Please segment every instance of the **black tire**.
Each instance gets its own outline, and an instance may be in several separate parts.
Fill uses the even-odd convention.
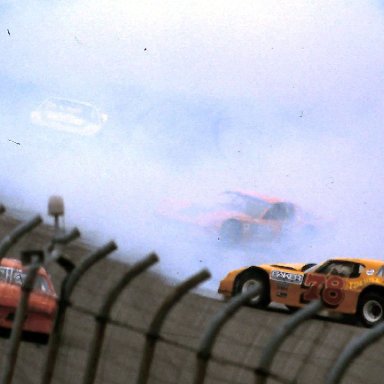
[[[226,244],[236,244],[240,242],[242,235],[242,223],[235,219],[230,219],[225,221],[224,222],[221,227],[220,232],[220,239]]]
[[[297,312],[300,308],[299,307],[295,307],[286,305],[287,309],[288,309],[289,313],[293,313]]]
[[[240,275],[238,277],[235,283],[234,295],[237,295],[245,292],[251,288],[255,287],[256,285],[260,285],[260,293],[256,296],[250,299],[247,303],[248,306],[260,308],[266,307],[270,302],[269,286],[268,281],[264,278],[260,272],[250,270],[244,272]]]
[[[357,314],[358,312],[359,319],[363,325],[367,327],[371,327],[375,325],[380,322],[384,321],[384,300],[383,296],[378,293],[374,292],[370,292],[363,295],[359,300]]]

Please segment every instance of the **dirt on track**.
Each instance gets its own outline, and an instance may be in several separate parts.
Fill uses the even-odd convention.
[[[145,333],[158,307],[174,287],[168,284],[158,275],[146,272],[133,281],[121,294],[112,311],[97,371],[96,384],[136,383],[145,339]],[[95,316],[107,293],[129,268],[129,264],[124,264],[109,257],[91,268],[75,288],[66,318],[64,332],[52,383],[63,384],[81,383],[94,330]],[[223,302],[191,292],[181,300],[170,313],[163,327],[154,358],[149,383],[192,384],[196,370],[196,352],[202,335],[214,315],[223,308]],[[263,348],[281,323],[288,319],[288,315],[275,310],[256,310],[244,307],[224,326],[215,344],[205,383],[215,384],[224,383],[254,383],[254,375],[252,370],[256,367]],[[354,337],[364,332],[364,328],[318,319],[308,321],[289,337],[278,352],[271,369],[276,377],[267,383],[291,382],[300,383],[323,383],[326,374],[348,342]],[[384,368],[381,357],[384,351],[384,343],[378,342],[367,349],[348,370],[343,383],[354,384],[361,383],[368,384],[381,382],[384,375]],[[20,348],[13,383],[18,384],[40,383],[48,346],[23,341]],[[38,249],[47,244],[54,233],[52,227],[43,225],[35,229],[10,250],[7,257],[17,257],[22,249]],[[65,249],[67,257],[77,264],[92,252],[92,247],[76,241]],[[7,215],[0,215],[0,236],[3,237],[19,224],[18,220]],[[57,264],[50,264],[48,268],[58,291],[65,274]],[[1,356],[5,354],[9,339],[0,338]],[[0,370],[5,362],[1,361]]]

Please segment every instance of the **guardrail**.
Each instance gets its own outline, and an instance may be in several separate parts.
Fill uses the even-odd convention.
[[[54,382],[54,373],[66,322],[66,313],[68,308],[93,321],[94,329],[84,336],[87,353],[82,372],[77,372],[83,384],[103,383],[100,369],[102,353],[108,326],[123,327],[143,337],[143,345],[137,356],[136,372],[129,381],[143,384],[162,381],[157,377],[152,375],[153,366],[160,357],[157,353],[157,344],[181,351],[188,356],[190,374],[185,382],[197,384],[222,382],[263,384],[270,383],[297,383],[296,378],[287,378],[284,374],[273,368],[272,362],[286,339],[291,337],[296,327],[312,318],[322,307],[322,301],[313,302],[286,319],[282,324],[271,329],[269,339],[258,347],[257,359],[253,361],[230,359],[216,353],[214,347],[222,329],[243,308],[245,303],[258,292],[258,287],[234,298],[222,305],[202,328],[198,343],[191,346],[188,342],[182,343],[173,340],[163,328],[171,311],[194,288],[211,277],[210,272],[203,270],[177,285],[160,303],[149,324],[141,328],[125,323],[118,322],[111,316],[111,312],[121,295],[132,282],[149,273],[148,269],[160,260],[154,252],[132,265],[123,273],[107,293],[102,294],[102,303],[98,311],[94,312],[72,305],[72,293],[85,274],[91,273],[92,267],[104,259],[117,249],[117,245],[111,241],[83,258],[76,266],[67,256],[66,247],[81,236],[77,227],[67,233],[58,230],[58,220],[55,216],[56,229],[54,235],[40,252],[44,255],[43,259],[32,260],[27,270],[26,278],[20,289],[20,298],[9,340],[6,341],[6,349],[0,369],[0,384],[11,384],[14,380],[14,374],[17,367],[24,320],[28,313],[28,299],[33,286],[37,271],[41,267],[56,262],[65,270],[66,276],[61,283],[60,293],[57,301],[58,305],[52,332],[47,346],[43,347],[45,358],[38,383],[47,384]],[[384,334],[384,323],[370,330],[365,332],[348,344],[333,364],[329,363],[329,373],[322,378],[321,382],[332,384],[340,383],[348,369],[365,348],[378,341]],[[27,222],[20,224],[0,241],[0,262],[12,247],[22,241],[25,234],[29,233],[42,223],[41,217],[37,216]],[[228,367],[238,372],[237,376],[215,378],[214,366]],[[128,382],[127,376],[121,373],[121,382]],[[0,213],[6,208],[0,204]],[[247,356],[251,356],[253,352],[250,348]],[[311,351],[303,359],[310,358]]]

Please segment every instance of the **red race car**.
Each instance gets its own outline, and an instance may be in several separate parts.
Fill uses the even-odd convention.
[[[224,243],[233,245],[251,242],[258,244],[269,244],[295,240],[304,236],[313,236],[320,224],[320,220],[303,210],[295,204],[275,198],[263,196],[252,192],[228,191],[221,194],[213,204],[195,205],[189,202],[169,202],[162,207],[161,214],[170,218],[186,224],[192,224],[204,229],[216,239]]]
[[[28,312],[22,330],[43,336],[48,336],[51,332],[52,327],[57,305],[57,298],[54,287],[47,272],[44,268],[40,268],[37,273],[34,288],[29,297]],[[15,317],[15,313],[21,296],[21,287],[26,277],[26,268],[19,260],[7,258],[3,258],[0,262],[0,327],[5,328],[12,328],[12,324]]]

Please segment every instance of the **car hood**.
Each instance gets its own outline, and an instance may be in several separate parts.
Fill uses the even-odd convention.
[[[254,218],[242,212],[234,210],[207,210],[196,208],[190,205],[182,206],[180,203],[179,206],[175,205],[164,205],[156,212],[160,217],[164,217],[186,223],[190,223],[201,226],[201,227],[220,228],[223,222],[229,219],[236,219],[243,222],[253,222]]]
[[[220,228],[223,222],[230,219],[234,219],[238,220],[242,222],[253,222],[254,218],[244,213],[237,211],[230,211],[224,210],[222,211],[215,211],[199,215],[195,219],[196,224],[203,226],[212,226],[218,228]]]
[[[273,264],[267,265],[271,268],[281,268],[291,270],[302,271],[302,268],[309,263],[275,263],[277,264]]]

